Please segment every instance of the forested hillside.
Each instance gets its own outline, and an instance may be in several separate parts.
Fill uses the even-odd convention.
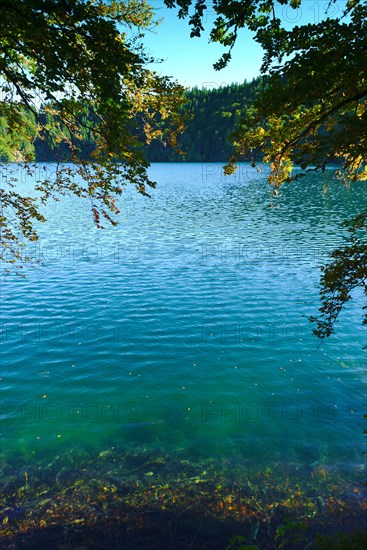
[[[169,143],[169,135],[162,140],[153,139],[151,143],[145,146],[146,158],[151,162],[180,161],[227,161],[233,151],[233,147],[228,138],[240,118],[246,115],[246,110],[253,103],[256,93],[262,88],[262,82],[259,78],[252,81],[211,89],[204,89],[194,88],[186,92],[187,100],[182,112],[183,117],[187,118],[186,129],[178,142],[183,154],[178,153]],[[69,156],[69,145],[65,142],[52,142],[49,136],[36,136],[36,126],[33,116],[28,116],[26,125],[24,119],[22,126],[24,133],[35,135],[33,145],[23,138],[18,127],[13,130],[11,140],[19,144],[19,150],[16,156],[11,152],[11,148],[7,146],[9,134],[5,119],[0,116],[0,162],[21,160],[32,155],[35,160],[42,162],[67,160]],[[74,143],[78,148],[80,157],[85,159],[89,158],[95,147],[93,134],[81,124],[78,132],[78,136]],[[42,123],[47,126],[46,114],[39,113]],[[143,137],[143,133],[138,130],[138,134]],[[81,115],[80,120],[87,119]]]
[[[241,117],[245,116],[247,108],[253,103],[256,92],[261,89],[262,85],[260,78],[241,84],[232,84],[228,86],[212,89],[202,89],[194,88],[187,92],[187,103],[184,112],[192,114],[192,118],[185,123],[187,127],[179,142],[183,153],[182,157],[169,146],[156,140],[147,148],[147,157],[151,162],[162,161],[177,161],[181,160],[190,161],[227,161],[234,148],[228,139],[236,124]]]

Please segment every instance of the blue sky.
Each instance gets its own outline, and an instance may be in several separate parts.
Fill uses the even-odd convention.
[[[177,16],[177,10],[165,8],[163,0],[150,0],[149,2],[155,9],[157,18],[163,18],[163,23],[156,29],[155,34],[148,32],[144,41],[148,51],[155,57],[163,59],[163,63],[154,67],[160,74],[170,76],[187,86],[210,87],[216,87],[234,82],[242,83],[245,79],[250,80],[259,75],[262,58],[262,51],[260,47],[253,39],[253,34],[246,30],[242,30],[232,54],[232,60],[227,68],[220,71],[214,71],[213,65],[226,49],[218,44],[208,43],[209,32],[205,32],[201,38],[190,38],[190,30],[187,20],[179,20]],[[275,13],[285,21],[288,28],[298,24],[319,22],[324,16],[328,1],[303,0],[301,7],[295,11],[287,6],[278,6]],[[208,8],[204,27],[209,30],[215,18],[208,0]],[[330,7],[329,16],[340,14],[345,2],[337,0],[334,6]]]
[[[156,29],[155,34],[147,33],[144,43],[151,54],[156,58],[164,59],[163,63],[154,68],[163,75],[172,76],[185,86],[211,87],[234,82],[242,82],[246,79],[250,80],[259,75],[262,57],[262,49],[253,41],[251,32],[243,30],[233,53],[233,59],[228,67],[220,71],[215,71],[212,66],[226,50],[222,45],[207,42],[210,34],[206,31],[201,38],[190,38],[190,28],[187,20],[178,20],[177,11],[172,9],[168,9],[161,0],[150,0],[150,4],[154,6],[158,18],[163,18],[163,23]],[[210,29],[214,20],[214,14],[209,8],[204,27]]]

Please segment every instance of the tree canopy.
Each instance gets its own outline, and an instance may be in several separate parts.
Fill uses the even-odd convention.
[[[275,0],[251,0],[243,3],[233,0],[214,0],[212,7],[217,15],[210,34],[211,40],[222,44],[229,49],[214,66],[219,70],[228,63],[240,29],[246,27],[253,31],[264,52],[262,71],[267,80],[267,86],[246,113],[233,136],[236,151],[227,167],[227,173],[235,170],[235,162],[250,150],[254,162],[260,152],[265,154],[264,160],[270,163],[272,170],[270,181],[277,186],[291,179],[293,165],[298,165],[303,169],[324,170],[327,165],[336,160],[342,163],[341,176],[353,179],[367,179],[366,157],[367,133],[367,3],[361,0],[350,0],[339,17],[327,17],[321,21],[286,29],[283,22],[275,14]],[[189,19],[192,37],[197,36],[204,30],[203,23],[206,6],[204,0],[198,0]],[[180,6],[179,17],[188,16],[192,0],[164,0],[169,7]],[[302,0],[280,0],[279,4],[298,10]]]
[[[282,184],[312,171],[324,171],[328,165],[338,162],[340,166],[335,174],[344,181],[367,180],[367,4],[365,0],[347,0],[343,11],[333,16],[326,14],[323,20],[296,26],[290,29],[276,14],[276,3],[297,10],[301,5],[301,0],[247,0],[243,2],[236,0],[213,0],[210,8],[216,15],[210,34],[211,41],[221,43],[227,50],[214,66],[218,71],[228,63],[239,32],[245,27],[253,31],[255,39],[265,50],[261,69],[266,85],[258,94],[254,103],[247,109],[232,136],[235,151],[225,169],[228,174],[236,170],[236,162],[250,155],[253,164],[260,158],[271,165],[269,181],[274,187],[274,196]],[[318,323],[314,331],[320,337],[329,336],[334,330],[334,325],[340,311],[351,297],[353,287],[361,286],[367,296],[367,245],[366,241],[367,215],[363,212],[350,224],[351,236],[344,248],[334,251],[331,262],[324,268],[321,280],[321,298],[320,319],[311,318]],[[199,36],[204,29],[206,4],[204,0],[164,0],[168,7],[179,7],[179,18],[189,17],[192,37]],[[367,325],[367,313],[362,320]],[[330,0],[328,8],[336,1]]]
[[[177,110],[183,102],[183,88],[168,78],[160,76],[148,68],[152,60],[142,47],[143,33],[154,28],[152,8],[142,0],[113,1],[91,0],[0,0],[0,160],[10,159],[24,162],[27,170],[32,172],[33,149],[30,145],[35,138],[35,133],[52,147],[62,143],[67,144],[68,157],[58,159],[72,161],[76,167],[72,171],[69,165],[59,165],[54,180],[38,181],[35,187],[38,196],[21,196],[10,177],[4,177],[0,195],[2,207],[1,218],[1,255],[14,261],[20,257],[19,244],[23,238],[34,240],[38,239],[35,222],[44,222],[39,206],[52,197],[57,200],[60,195],[70,193],[89,199],[95,223],[101,228],[103,219],[115,225],[114,215],[118,213],[115,200],[126,183],[132,183],[140,193],[147,194],[148,187],[156,185],[147,176],[148,163],[144,155],[144,144],[162,135],[162,119],[170,122],[165,127],[167,141],[176,146],[176,136],[183,126],[183,121]],[[84,160],[80,154],[80,144],[87,135],[92,135],[95,144],[91,160]],[[143,132],[137,133],[137,119],[142,122]]]

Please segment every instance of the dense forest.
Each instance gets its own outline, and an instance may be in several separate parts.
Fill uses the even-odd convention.
[[[252,105],[256,94],[262,87],[262,80],[258,78],[250,82],[238,83],[211,89],[192,88],[186,92],[186,102],[181,115],[186,118],[186,128],[179,141],[181,154],[170,145],[168,138],[161,140],[153,139],[150,144],[145,146],[146,157],[151,162],[184,161],[226,161],[233,152],[233,146],[228,138],[235,128],[239,119],[245,116],[248,107]],[[0,118],[0,162],[21,160],[26,155],[32,155],[36,161],[45,162],[60,160],[67,160],[69,156],[69,147],[66,142],[52,143],[49,137],[36,135],[37,126],[33,116],[28,116],[26,133],[35,135],[32,145],[25,137],[16,134],[18,152],[14,155],[5,138],[8,134],[5,119]],[[81,124],[79,131],[78,149],[80,157],[85,159],[89,158],[95,146],[93,133]],[[46,116],[41,111],[39,115],[43,124],[47,125]],[[142,133],[138,130],[138,134],[142,137]]]
[[[242,84],[233,84],[213,89],[202,89],[194,88],[187,92],[187,103],[185,108],[187,113],[193,117],[186,122],[186,129],[179,142],[183,155],[178,154],[169,146],[157,140],[153,141],[147,149],[147,157],[150,162],[169,161],[205,161],[209,162],[226,161],[233,152],[233,147],[229,139],[230,135],[234,130],[240,118],[244,117],[248,108],[252,105],[256,94],[262,87],[262,80],[258,78]]]

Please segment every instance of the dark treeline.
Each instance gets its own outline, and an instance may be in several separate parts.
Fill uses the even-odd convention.
[[[187,114],[192,114],[192,118],[188,120],[186,124],[187,128],[180,138],[179,144],[184,154],[180,156],[172,147],[160,141],[155,140],[147,148],[146,152],[148,160],[152,162],[175,161],[201,161],[214,162],[227,161],[233,150],[229,137],[235,128],[239,120],[246,115],[246,111],[252,104],[256,94],[262,87],[262,82],[260,78],[241,84],[232,84],[227,86],[211,89],[202,89],[194,88],[187,92],[187,102],[185,109]]]
[[[169,139],[153,140],[149,145],[145,145],[146,158],[151,162],[188,161],[226,162],[233,151],[233,147],[229,139],[239,120],[245,116],[247,110],[252,104],[258,91],[262,88],[262,80],[258,78],[250,82],[238,83],[216,88],[199,89],[197,87],[187,91],[187,101],[181,116],[187,118],[186,129],[180,138],[179,143],[182,154],[178,153],[169,143]],[[62,161],[70,158],[70,152],[69,145],[64,142],[52,142],[44,137],[35,137],[33,144],[34,151],[32,155],[36,161],[43,162]],[[89,159],[95,147],[93,133],[87,129],[87,125],[81,124],[78,130],[78,139],[74,142],[77,146],[80,158]],[[0,116],[0,133],[4,139],[0,141],[0,161],[22,160],[23,153],[30,153],[31,144],[26,142],[27,150],[23,146],[23,141],[17,136],[19,140],[18,155],[14,157],[4,143],[7,128],[3,124]],[[36,125],[34,120],[28,117],[29,133],[36,132]],[[46,116],[41,111],[39,115],[46,125]]]

